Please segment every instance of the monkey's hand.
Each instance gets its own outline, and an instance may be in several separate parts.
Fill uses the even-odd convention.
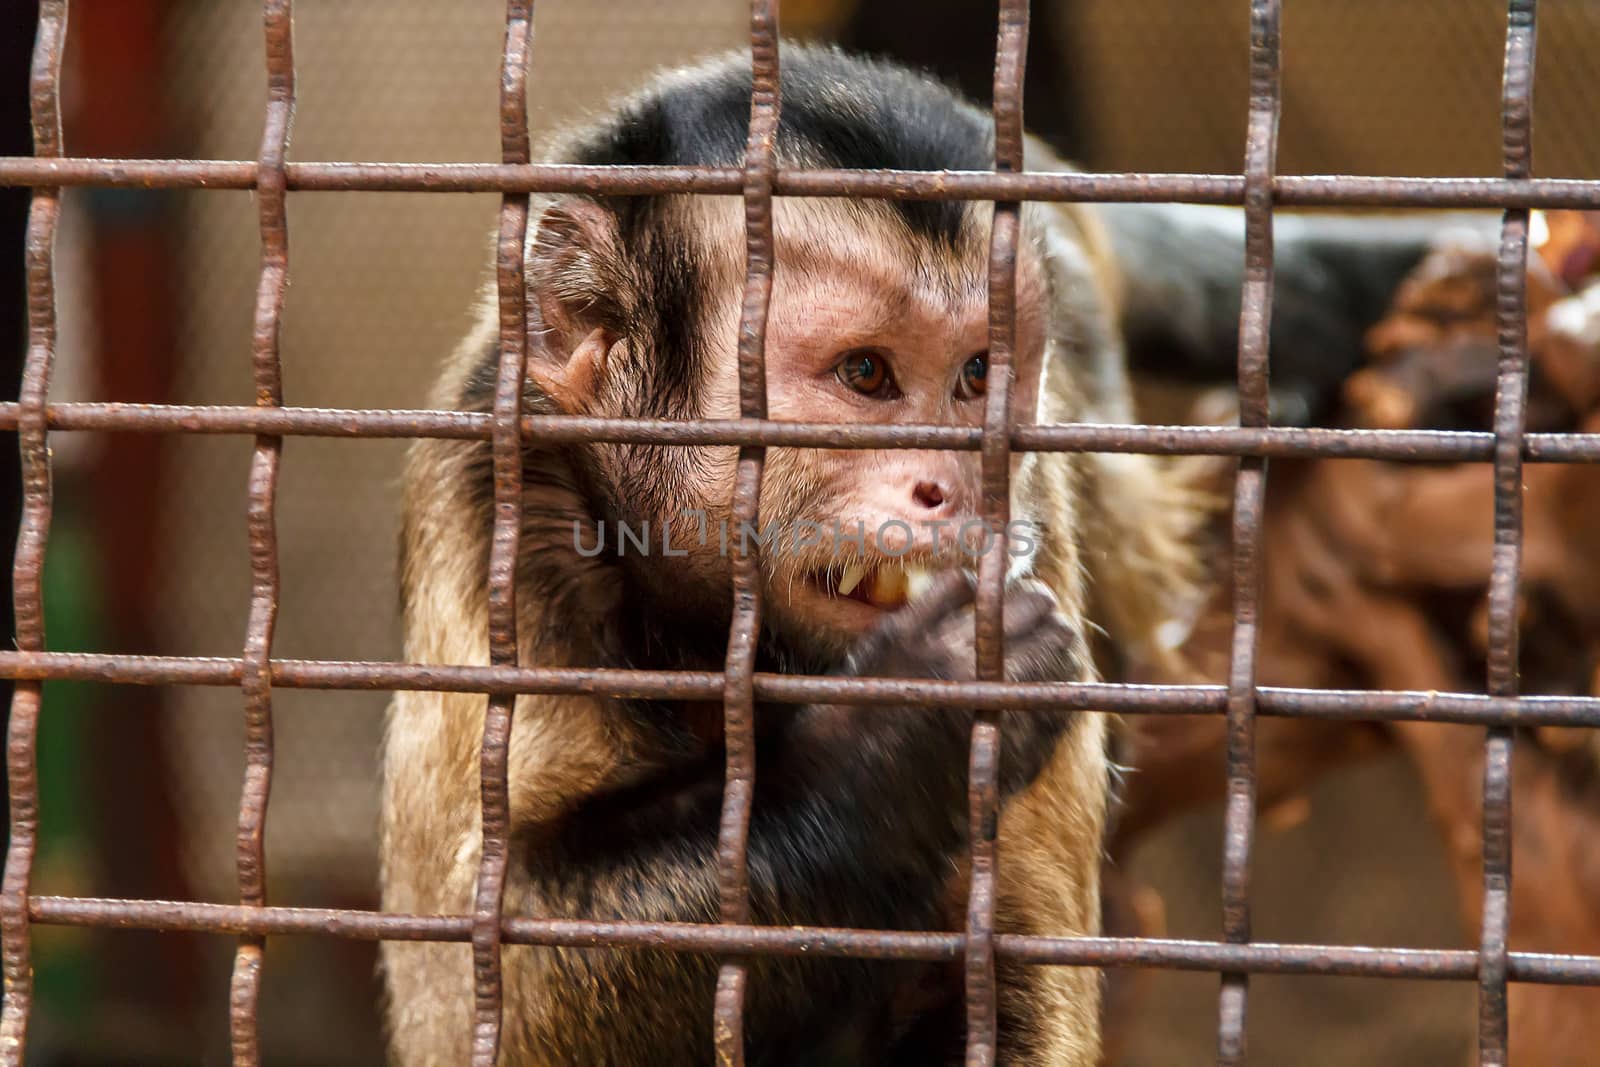
[[[976,618],[972,607],[976,598],[976,578],[967,571],[941,573],[925,595],[883,619],[853,650],[848,661],[848,673],[861,677],[918,678],[972,681],[976,676]],[[1077,632],[1060,610],[1056,595],[1043,583],[1029,578],[1013,582],[1006,591],[1003,621],[1007,679],[1014,681],[1068,680],[1078,677],[1080,640]]]
[[[968,681],[976,678],[976,580],[966,571],[942,574],[926,594],[881,621],[861,642],[849,658],[846,671],[853,676]],[[1080,631],[1065,616],[1054,593],[1040,581],[1023,578],[1006,589],[1003,619],[1006,680],[1019,682],[1072,681],[1085,677],[1084,646]],[[1054,743],[1071,720],[1071,712],[1055,709],[1002,712],[1001,790],[1008,793],[1025,786],[1038,774],[1054,750]],[[963,758],[974,713],[957,709],[865,709],[868,715],[916,718],[915,729],[930,730],[961,742],[950,754]],[[858,715],[851,718],[855,727],[871,733],[875,730]]]

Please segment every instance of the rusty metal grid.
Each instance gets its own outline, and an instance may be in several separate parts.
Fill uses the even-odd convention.
[[[263,0],[268,94],[258,161],[64,159],[59,107],[68,0],[43,0],[31,80],[36,158],[0,158],[0,184],[33,187],[26,245],[30,334],[20,400],[0,406],[0,428],[18,433],[25,492],[15,565],[16,651],[0,652],[0,675],[16,682],[9,723],[10,839],[0,900],[5,988],[0,1064],[21,1067],[31,1006],[30,928],[34,923],[206,932],[237,937],[230,1015],[234,1063],[258,1063],[257,1010],[265,938],[282,934],[470,942],[475,973],[474,1064],[495,1063],[502,1019],[501,944],[639,947],[714,953],[723,959],[714,1006],[718,1062],[741,1064],[745,960],[756,953],[963,961],[970,1065],[996,1059],[994,960],[1046,965],[1159,967],[1219,973],[1218,1063],[1243,1064],[1250,974],[1306,974],[1476,981],[1480,1063],[1506,1064],[1508,982],[1600,985],[1600,958],[1509,951],[1511,730],[1529,725],[1600,726],[1600,698],[1519,696],[1515,596],[1521,551],[1521,466],[1526,462],[1600,462],[1600,435],[1525,433],[1528,373],[1525,273],[1530,208],[1600,208],[1600,181],[1533,179],[1530,155],[1536,0],[1508,0],[1502,108],[1503,179],[1276,177],[1281,0],[1251,0],[1249,137],[1241,175],[1022,173],[1022,91],[1028,0],[1001,0],[995,66],[993,173],[781,171],[775,161],[780,59],[777,0],[751,0],[751,133],[743,168],[595,168],[530,164],[526,84],[533,0],[508,0],[501,86],[501,164],[287,163],[294,90],[291,0]],[[1001,678],[1003,567],[993,551],[979,565],[979,681],[967,683],[779,676],[753,671],[761,611],[756,557],[735,558],[733,619],[724,671],[693,673],[539,668],[518,663],[514,605],[522,438],[739,445],[735,517],[754,521],[766,447],[967,449],[982,453],[985,519],[1005,523],[1013,450],[1123,451],[1240,456],[1235,501],[1232,664],[1225,687],[1004,682]],[[1488,676],[1484,694],[1282,689],[1256,685],[1262,508],[1269,457],[1306,456],[1493,463],[1495,503]],[[1260,715],[1348,720],[1474,723],[1486,727],[1482,834],[1484,917],[1476,951],[1253,942],[1249,877],[1255,809],[1254,724]],[[1220,714],[1228,721],[1223,940],[1010,936],[993,931],[998,710],[1045,707],[1137,714]],[[1238,367],[1241,426],[1225,429],[1149,426],[1015,426],[1009,403],[1019,208],[1023,200],[1180,201],[1243,204],[1248,234]],[[1267,409],[1273,210],[1280,205],[1504,208],[1498,275],[1500,360],[1492,433],[1271,428]],[[994,200],[990,266],[991,387],[982,428],[800,425],[766,420],[763,338],[773,275],[772,198],[817,195]],[[755,700],[978,708],[970,757],[971,884],[964,932],[926,933],[751,926],[745,850],[753,792],[752,720]],[[742,418],[709,423],[538,417],[520,411],[526,349],[522,252],[532,191],[741,194],[746,208],[747,269],[738,350]],[[271,654],[278,585],[274,506],[280,450],[286,436],[471,438],[491,441],[495,490],[488,667],[275,659]],[[714,925],[507,917],[500,906],[508,856],[507,751],[515,696],[562,693],[723,700],[728,760],[718,853],[721,921]],[[465,691],[488,696],[482,751],[483,851],[472,914],[437,916],[269,906],[261,852],[272,769],[272,688]],[[492,413],[329,410],[284,405],[277,333],[289,268],[285,203],[288,190],[498,191],[499,378]],[[254,435],[248,511],[252,577],[249,624],[240,657],[226,659],[50,653],[44,641],[40,578],[51,516],[50,431],[103,430]],[[38,896],[29,893],[38,822],[35,753],[42,683],[46,679],[240,688],[248,745],[237,842],[239,905]],[[49,403],[56,317],[52,256],[62,185],[256,189],[262,252],[252,354],[257,404],[238,408]]]

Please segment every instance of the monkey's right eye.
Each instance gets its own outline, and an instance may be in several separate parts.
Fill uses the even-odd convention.
[[[869,396],[892,395],[894,385],[887,361],[881,354],[873,351],[855,351],[846,354],[837,365],[835,373],[839,381],[856,392]]]

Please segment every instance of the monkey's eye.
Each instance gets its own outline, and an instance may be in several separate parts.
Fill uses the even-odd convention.
[[[837,365],[835,373],[840,382],[858,393],[870,396],[893,396],[895,391],[894,381],[886,358],[879,353],[867,350],[848,352]]]
[[[973,356],[962,367],[961,377],[957,390],[957,395],[963,398],[973,398],[985,394],[988,369],[988,354],[984,352]]]

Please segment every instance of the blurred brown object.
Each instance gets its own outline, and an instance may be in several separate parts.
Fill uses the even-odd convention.
[[[1273,461],[1269,482],[1259,678],[1265,686],[1482,692],[1487,652],[1487,591],[1494,534],[1492,469],[1486,464],[1403,464],[1363,460]],[[1346,380],[1343,422],[1352,426],[1484,430],[1492,425],[1498,347],[1495,319],[1495,249],[1445,237],[1396,294],[1392,313],[1368,334],[1369,364]],[[1600,740],[1592,729],[1537,728],[1518,734],[1514,763],[1512,949],[1562,953],[1600,952]],[[1304,816],[1306,790],[1321,773],[1396,744],[1416,770],[1454,873],[1466,938],[1475,944],[1481,916],[1482,729],[1418,721],[1375,725],[1265,718],[1258,722],[1258,804],[1265,827]],[[1600,471],[1582,464],[1540,463],[1524,470],[1524,537],[1519,600],[1520,690],[1529,695],[1600,695]],[[1552,213],[1535,232],[1543,238],[1529,266],[1530,430],[1600,433],[1600,228],[1594,215]],[[1174,816],[1222,796],[1224,725],[1217,717],[1140,717],[1130,725],[1132,772],[1113,856],[1127,856],[1142,835]],[[1600,995],[1592,990],[1518,983],[1510,989],[1512,1058],[1551,1067],[1589,1063],[1600,1040]],[[1226,679],[1232,614],[1225,590],[1186,646],[1197,681]],[[1128,899],[1108,905],[1108,918],[1138,928],[1160,908],[1130,902],[1144,891],[1125,878],[1107,884]],[[1217,574],[1227,575],[1226,515],[1218,521]],[[1111,1003],[1129,1012],[1135,995],[1114,980]],[[1194,402],[1194,412],[1217,403],[1213,393]]]

